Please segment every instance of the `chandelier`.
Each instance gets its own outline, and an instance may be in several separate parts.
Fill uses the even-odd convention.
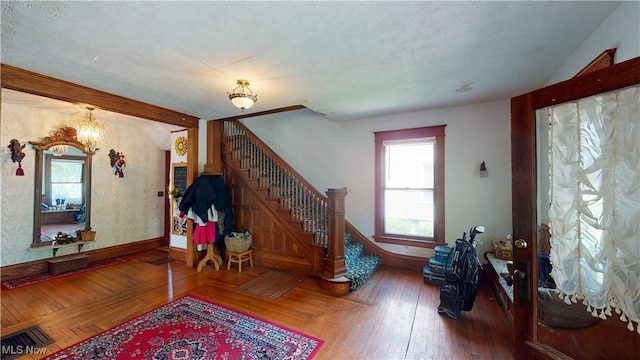
[[[257,95],[254,95],[252,91],[249,87],[249,81],[240,79],[237,82],[237,87],[230,93],[228,93],[229,98],[234,106],[242,110],[251,108],[257,100]]]
[[[105,125],[96,121],[92,113],[94,108],[87,107],[88,111],[86,116],[76,124],[77,137],[78,141],[82,144],[90,151],[95,151],[103,140],[105,132]]]
[[[61,157],[59,156],[61,156],[68,151],[68,145],[56,145],[51,147],[51,151],[53,152],[53,156]]]

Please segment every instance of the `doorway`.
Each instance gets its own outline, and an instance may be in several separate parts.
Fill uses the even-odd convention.
[[[586,326],[574,327],[560,327],[558,323],[550,323],[540,311],[548,304],[538,286],[540,279],[539,272],[546,265],[538,259],[545,250],[544,221],[540,213],[540,193],[544,192],[543,176],[540,168],[545,165],[539,163],[538,144],[536,110],[622,88],[640,83],[640,58],[635,58],[619,64],[609,66],[539,90],[516,97],[511,99],[512,163],[512,190],[513,235],[516,240],[522,240],[519,247],[514,249],[514,267],[520,270],[521,280],[516,277],[514,285],[514,359],[544,358],[606,358],[617,359],[630,358],[640,350],[640,334],[627,330],[626,325],[615,316]]]

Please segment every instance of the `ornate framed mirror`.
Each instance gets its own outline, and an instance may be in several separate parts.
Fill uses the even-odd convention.
[[[50,245],[54,245],[54,241],[59,234],[66,234],[75,241],[88,240],[77,237],[83,232],[91,233],[91,191],[92,155],[96,152],[87,149],[78,141],[75,128],[69,127],[62,127],[40,141],[29,141],[36,152],[34,206],[34,226],[32,248]]]

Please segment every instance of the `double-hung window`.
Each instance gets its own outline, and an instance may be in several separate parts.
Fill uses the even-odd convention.
[[[72,156],[55,157],[50,155],[46,157],[45,176],[45,194],[48,205],[60,205],[63,199],[66,204],[84,204],[84,167],[85,159]]]
[[[444,243],[444,126],[438,126],[379,132],[375,132],[376,170],[376,212],[375,241],[422,247],[430,247]]]

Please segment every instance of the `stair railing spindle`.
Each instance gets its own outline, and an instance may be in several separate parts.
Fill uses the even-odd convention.
[[[238,120],[224,120],[222,126],[224,149],[227,154],[232,154],[226,159],[232,159],[239,162],[240,169],[247,170],[250,178],[257,178],[259,188],[266,189],[267,196],[278,200],[277,204],[284,209],[288,209],[289,219],[299,221],[303,231],[313,234],[313,244],[329,248],[330,260],[339,262],[340,248],[336,254],[333,242],[338,240],[339,234],[328,228],[328,225],[335,226],[334,216],[335,211],[329,210],[329,204],[335,202],[332,197],[316,190],[283,160]]]

